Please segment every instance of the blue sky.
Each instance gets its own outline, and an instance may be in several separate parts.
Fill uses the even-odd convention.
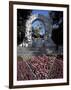
[[[36,20],[32,25],[34,29],[38,27],[41,27],[40,31],[40,35],[44,35],[45,33],[45,28],[43,22]]]
[[[32,24],[33,28],[36,28],[37,26],[41,27],[40,31],[40,35],[46,34],[45,33],[45,29],[44,24],[40,21],[36,20],[38,21],[36,21]],[[32,14],[38,14],[46,16],[48,15],[48,11],[46,10],[34,10],[33,9]]]
[[[48,10],[32,10],[32,14],[40,14],[46,16],[47,16],[48,12]]]

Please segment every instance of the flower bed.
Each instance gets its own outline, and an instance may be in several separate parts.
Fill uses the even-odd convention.
[[[32,56],[31,59],[27,60],[21,59],[21,61],[19,57],[18,59],[19,59],[17,62],[17,80],[30,80],[45,79],[50,79],[63,78],[63,58],[60,57],[60,58],[57,56],[51,56],[44,55],[40,56]]]

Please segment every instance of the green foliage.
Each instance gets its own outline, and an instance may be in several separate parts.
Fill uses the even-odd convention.
[[[34,35],[37,36],[38,39],[40,36],[40,30],[36,28],[34,31]]]

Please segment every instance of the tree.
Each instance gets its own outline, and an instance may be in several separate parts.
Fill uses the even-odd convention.
[[[29,9],[25,10],[27,9],[18,9],[17,12],[17,45],[21,44],[26,37],[25,36],[25,32],[26,26],[25,28],[26,20],[27,20],[29,15],[31,14],[32,10],[27,10]]]
[[[52,36],[51,37],[54,42],[56,45],[56,50],[58,50],[58,46],[61,45],[63,45],[63,12],[61,11],[52,11],[50,14],[51,17],[53,21],[52,25],[56,25],[57,26],[58,25],[57,29],[56,27],[54,28],[53,28],[52,32]]]
[[[39,31],[40,30],[36,28],[34,31],[34,35],[38,38],[40,37]]]

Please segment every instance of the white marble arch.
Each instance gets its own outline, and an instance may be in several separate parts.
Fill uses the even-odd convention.
[[[35,14],[34,15],[30,15],[27,20],[26,23],[26,27],[25,38],[26,36],[28,40],[28,44],[32,45],[32,34],[31,36],[32,32],[32,22],[37,19],[41,20],[41,22],[42,20],[45,26],[45,32],[49,33],[48,34],[48,41],[49,39],[48,44],[53,43],[54,44],[51,39],[52,27],[51,21],[52,23],[52,21],[50,17],[48,16],[50,15],[46,16],[41,15],[37,14],[39,15]]]

